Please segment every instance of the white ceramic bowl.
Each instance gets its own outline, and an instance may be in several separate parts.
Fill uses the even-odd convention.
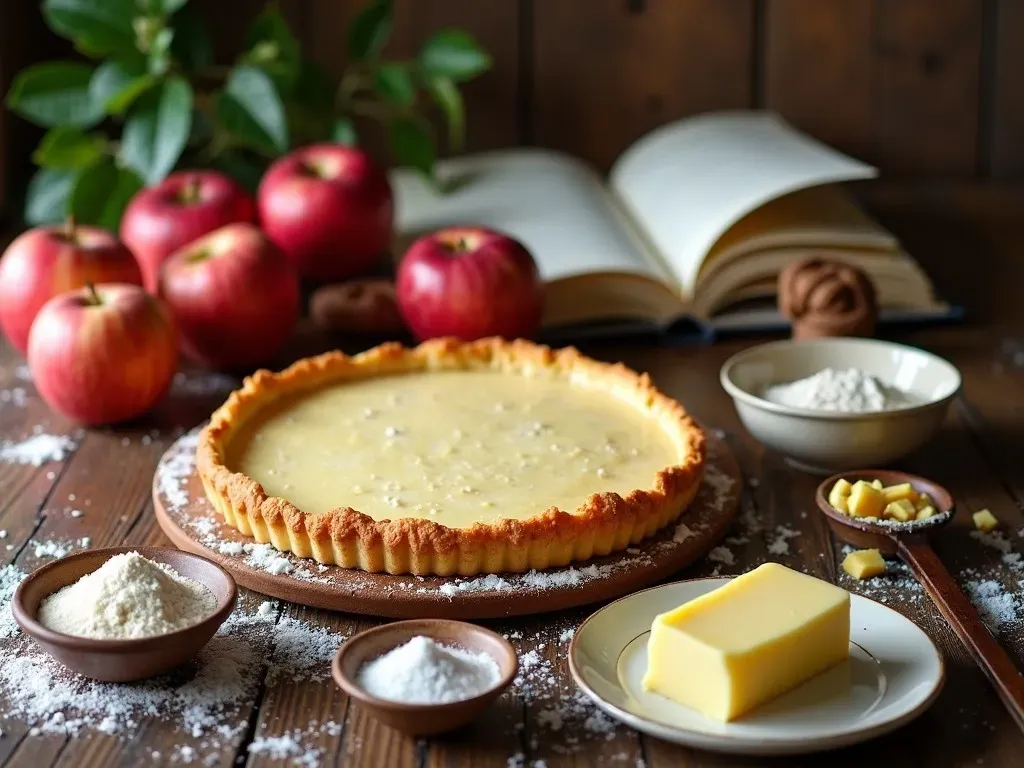
[[[731,395],[744,426],[760,442],[779,451],[805,469],[831,472],[885,465],[902,458],[919,448],[941,427],[950,403],[961,387],[961,377],[956,367],[939,357],[914,347],[878,340],[844,338],[801,341],[781,341],[757,346],[732,356],[723,366],[720,377],[723,387]],[[915,404],[882,412],[850,413],[814,410],[788,406],[766,400],[761,396],[767,386],[802,379],[826,368],[858,368],[911,395]]]

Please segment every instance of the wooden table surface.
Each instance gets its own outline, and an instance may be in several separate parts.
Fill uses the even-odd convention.
[[[814,507],[812,493],[818,479],[789,468],[778,455],[760,448],[741,428],[730,401],[717,382],[723,360],[752,340],[695,348],[670,348],[649,343],[600,344],[584,351],[649,372],[661,389],[683,401],[707,426],[723,430],[745,473],[741,520],[726,545],[732,555],[680,572],[679,578],[739,573],[771,558],[885,602],[917,622],[940,646],[948,661],[948,683],[935,705],[919,719],[885,738],[824,756],[763,760],[699,753],[649,738],[624,727],[604,729],[591,707],[563,704],[576,693],[567,668],[565,634],[591,611],[583,609],[556,615],[487,623],[512,637],[521,656],[535,650],[544,674],[504,695],[473,727],[446,739],[409,740],[373,722],[326,680],[295,683],[282,678],[259,686],[245,703],[248,725],[214,746],[167,717],[141,717],[136,731],[112,736],[86,729],[74,739],[52,734],[30,735],[30,723],[5,715],[8,706],[0,694],[0,764],[7,766],[125,766],[184,762],[221,766],[294,764],[295,756],[274,761],[266,751],[250,755],[248,744],[299,731],[311,751],[308,764],[395,766],[689,766],[817,765],[1024,766],[1024,739],[938,613],[902,571],[872,582],[854,583],[837,568],[843,554]],[[964,374],[964,389],[939,436],[900,467],[935,479],[954,492],[959,517],[934,542],[945,564],[965,582],[993,579],[1009,591],[1010,619],[998,629],[998,637],[1024,670],[1024,595],[1012,557],[970,535],[969,513],[987,506],[1003,523],[1011,552],[1024,552],[1024,471],[1020,468],[1024,429],[1024,340],[1011,290],[1006,287],[1006,323],[927,329],[896,337],[950,358]],[[84,431],[77,448],[67,459],[38,467],[0,463],[0,559],[29,572],[48,559],[37,556],[35,543],[89,537],[91,546],[166,544],[154,520],[150,491],[154,464],[180,431],[201,422],[223,397],[220,379],[190,374],[147,421],[125,428]],[[16,354],[0,346],[0,441],[24,440],[38,425],[51,434],[73,434],[74,426],[54,414],[39,400]],[[348,636],[375,623],[358,617],[281,604],[280,613]],[[1008,259],[1021,251],[1004,238],[1000,250]],[[249,611],[260,602],[258,594],[242,598]],[[561,708],[566,722],[552,722],[549,711]],[[330,720],[341,727],[314,728]],[[1022,243],[1018,226],[1012,244]]]

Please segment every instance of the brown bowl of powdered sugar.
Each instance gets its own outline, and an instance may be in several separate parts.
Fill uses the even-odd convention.
[[[45,565],[23,580],[14,597],[11,610],[20,627],[51,655],[70,669],[92,679],[113,682],[134,681],[165,673],[189,660],[209,641],[234,608],[237,592],[233,578],[223,568],[201,557],[166,547],[117,547],[80,552]]]

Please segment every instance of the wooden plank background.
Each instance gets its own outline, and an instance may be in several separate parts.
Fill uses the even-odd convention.
[[[396,28],[390,51],[399,56],[410,54],[434,30],[456,24],[469,29],[494,56],[494,70],[467,88],[470,150],[529,144],[571,151],[605,170],[632,141],[663,122],[710,109],[758,107],[773,108],[814,135],[878,166],[891,178],[1004,181],[1024,179],[1024,4],[1021,0],[485,0],[396,0]],[[278,0],[309,54],[335,76],[345,68],[345,26],[364,0]],[[54,52],[55,42],[40,22],[8,24],[15,5],[21,15],[39,15],[33,3],[7,2],[0,30],[0,88],[21,65]],[[242,44],[247,24],[265,0],[193,0],[213,25],[219,58],[228,63]],[[0,123],[0,168],[9,191],[26,178],[30,151],[39,134],[20,127],[9,116]]]

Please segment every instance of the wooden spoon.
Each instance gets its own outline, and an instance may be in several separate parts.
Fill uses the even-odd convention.
[[[974,607],[961,590],[929,543],[929,534],[953,520],[954,502],[948,491],[932,481],[902,472],[879,470],[862,470],[834,475],[819,485],[816,494],[817,505],[826,516],[833,533],[841,540],[860,548],[877,548],[884,554],[896,555],[907,564],[961,641],[987,676],[1020,729],[1024,732],[1024,679],[1014,663],[989,630]],[[909,482],[917,491],[928,493],[939,513],[935,518],[904,526],[890,526],[847,515],[837,510],[828,503],[828,492],[841,477],[850,481],[879,479],[886,486]]]

